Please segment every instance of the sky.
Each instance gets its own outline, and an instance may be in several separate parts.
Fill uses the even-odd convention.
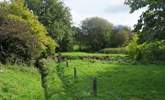
[[[73,20],[74,25],[78,26],[81,25],[82,20],[89,17],[101,17],[107,20],[115,25],[125,25],[130,27],[133,28],[133,27],[137,22],[137,21],[144,10],[144,9],[139,10],[135,12],[132,14],[129,13],[130,9],[128,6],[124,5],[124,1],[126,0],[64,0],[65,5],[69,7],[71,10],[71,12]]]
[[[73,24],[77,26],[81,25],[81,22],[85,19],[91,17],[101,17],[107,20],[113,24],[116,25],[125,25],[130,27],[133,28],[133,27],[137,22],[137,21],[144,10],[144,9],[139,10],[135,12],[132,14],[129,13],[130,9],[128,6],[124,5],[124,1],[126,0],[63,0],[66,6],[70,8],[71,10],[72,17],[73,21]],[[0,0],[0,1],[4,1],[2,0]]]

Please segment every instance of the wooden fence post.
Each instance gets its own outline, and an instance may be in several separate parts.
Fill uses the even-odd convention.
[[[75,66],[74,69],[74,78],[77,78],[77,70]]]
[[[69,67],[69,64],[67,59],[66,62],[66,67]]]
[[[93,82],[93,96],[97,96],[97,79],[98,78],[94,77]]]

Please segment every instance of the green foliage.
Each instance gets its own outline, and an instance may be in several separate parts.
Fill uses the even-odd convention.
[[[37,17],[32,14],[24,5],[23,1],[21,0],[15,0],[10,3],[0,3],[0,12],[5,12],[0,14],[1,31],[0,32],[1,36],[5,36],[4,38],[2,37],[1,45],[1,56],[4,58],[11,58],[12,61],[14,59],[14,62],[18,62],[15,60],[17,57],[20,61],[21,58],[23,61],[31,60],[36,58],[42,55],[53,54],[55,51],[56,44],[55,43],[48,35],[46,28],[38,21]],[[14,50],[11,49],[15,48],[14,49]],[[9,40],[8,38],[9,36]]]
[[[135,36],[132,41],[128,46],[128,54],[133,60],[138,61],[145,63],[153,63],[164,62],[165,58],[165,41],[160,41],[146,42],[142,44],[138,44],[138,38],[139,37]]]
[[[69,8],[65,6],[63,2],[60,0],[25,0],[25,2],[30,10],[33,10],[34,14],[38,16],[40,22],[46,27],[48,31],[51,36],[52,37],[56,40],[59,46],[58,49],[60,51],[66,51],[70,50],[72,46],[72,42],[73,38],[72,39],[73,32],[71,28],[71,16]]]
[[[127,52],[126,48],[106,48],[98,51],[100,52],[98,53],[102,53],[113,54],[126,54]]]
[[[125,26],[115,26],[115,27],[110,23],[106,20],[98,17],[92,17],[94,18],[89,18],[85,19],[82,23],[81,28],[77,27],[73,27],[73,29],[75,33],[75,35],[74,35],[76,43],[75,44],[79,46],[79,50],[84,51],[97,51],[104,48],[114,48],[121,47],[127,44],[132,36],[132,34],[131,29]]]
[[[146,7],[147,9],[141,16],[139,20],[137,26],[136,24],[135,31],[138,32],[139,32],[140,36],[140,42],[142,42],[142,43],[146,41],[159,40],[164,40],[165,38],[164,31],[165,33],[165,28],[164,24],[165,20],[165,7],[164,5],[165,1],[163,0],[126,0],[125,3],[130,6],[131,10],[131,12],[133,12],[141,8]]]
[[[83,43],[88,51],[97,51],[101,49],[106,47],[109,44],[107,44],[109,41],[111,36],[112,30],[112,24],[107,21],[107,20],[97,17],[92,17],[94,18],[88,18],[83,21],[81,26],[82,32],[82,36],[81,34],[83,41]]]
[[[127,45],[133,34],[134,33],[132,33],[130,28],[125,26],[118,26],[113,28],[113,33],[112,31],[111,37],[109,43],[110,43],[110,47],[121,47]]]
[[[153,63],[159,61],[157,62],[161,61],[164,62],[165,58],[165,41],[153,41],[155,42],[146,43],[142,44],[141,49],[140,47],[141,51],[141,54],[142,58],[140,59],[141,61]]]
[[[4,21],[0,23],[0,57],[1,55],[0,61],[3,63],[30,63],[30,61],[39,57],[41,53],[41,47],[38,40],[37,41],[37,37],[31,33],[31,31],[27,25],[23,22],[16,21],[12,20],[2,20]]]
[[[140,50],[139,49],[138,41],[139,39],[138,35],[136,35],[132,38],[132,42],[131,40],[129,44],[127,47],[128,55],[129,55],[131,59],[136,60],[140,57],[137,56],[140,54],[138,54]]]
[[[37,69],[36,69],[32,66],[14,65],[0,65],[0,100],[44,100],[43,90],[41,86],[41,83],[40,76]]]
[[[141,8],[146,7],[147,9],[141,16],[135,28],[135,31],[138,32],[139,36],[139,41],[138,45],[135,41],[131,43],[130,42],[129,49],[130,53],[129,53],[132,58],[134,58],[134,60],[139,60],[142,62],[148,62],[153,63],[159,61],[163,61],[164,63],[165,57],[165,52],[163,51],[164,49],[165,43],[164,45],[165,36],[164,31],[165,33],[165,15],[165,11],[164,0],[138,0],[140,1],[134,0],[126,0],[125,3],[130,6],[131,10],[131,12],[133,12]]]

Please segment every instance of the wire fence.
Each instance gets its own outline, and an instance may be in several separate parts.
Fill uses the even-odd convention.
[[[60,71],[59,75],[64,82],[63,83],[65,84],[66,88],[71,94],[75,96],[76,100],[80,100],[80,98],[85,98],[92,97],[96,98],[100,100],[107,100],[107,97],[112,97],[113,99],[114,100],[122,100],[119,94],[119,93],[113,91],[113,88],[111,88],[111,84],[109,83],[109,86],[107,90],[101,89],[104,87],[104,83],[102,79],[102,77],[93,76],[89,76],[86,72],[82,71],[80,71],[75,67],[70,67],[74,69],[72,69],[72,73],[68,75],[65,75],[65,68],[69,67],[69,62],[67,59],[64,64],[63,62],[63,66],[61,70],[59,70],[60,68],[58,67],[62,64],[61,63],[60,61],[57,68],[59,68],[58,70]],[[111,79],[108,77],[104,77],[104,80],[108,80],[108,81]],[[86,77],[81,77],[84,76]],[[82,76],[79,76],[80,75]]]

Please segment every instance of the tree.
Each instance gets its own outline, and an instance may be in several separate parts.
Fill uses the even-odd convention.
[[[15,55],[17,58],[21,57],[23,61],[24,57],[30,57],[27,59],[31,59],[36,58],[35,54],[36,55],[42,56],[41,55],[53,54],[55,51],[56,44],[55,43],[49,36],[44,26],[38,21],[37,17],[32,14],[29,10],[29,9],[25,7],[23,1],[21,0],[14,0],[11,2],[0,3],[0,12],[3,12],[1,13],[0,14],[0,33],[2,37],[0,45],[1,45],[1,53],[2,55],[5,49],[5,51],[7,55],[5,56],[9,57],[11,56],[7,56],[9,54]],[[12,51],[11,52],[12,49],[16,49]],[[33,48],[35,49],[33,52]],[[4,36],[4,40],[3,38]]]
[[[2,63],[30,63],[32,59],[33,60],[39,57],[41,53],[41,46],[36,36],[31,33],[31,30],[26,23],[18,21],[12,20],[2,20],[0,24],[0,58],[1,56],[0,61]]]
[[[165,38],[165,32],[164,34],[165,30],[165,5],[164,7],[165,1],[163,0],[126,0],[125,3],[125,4],[130,6],[131,10],[131,14],[132,13],[137,10],[141,8],[145,7],[148,9],[144,12],[143,13],[138,21],[138,23],[135,27],[135,32],[138,32],[139,34],[141,43],[146,42],[144,41],[160,40],[164,40]]]
[[[84,38],[82,33],[82,29],[81,31],[80,27],[73,26],[72,29],[74,32],[74,45],[78,45],[78,49],[77,47],[78,50],[83,50],[83,44]]]
[[[120,26],[122,25],[118,26],[117,26],[113,28],[113,30],[110,41],[112,41],[110,43],[110,47],[120,47],[126,45],[128,43],[132,36],[133,35],[130,28],[125,26]]]
[[[165,1],[163,0],[126,0],[125,3],[125,4],[129,5],[131,9],[131,13],[141,8],[146,7],[147,10],[144,12],[143,13],[140,18],[137,25],[136,24],[135,29],[134,31],[138,33],[139,40],[138,38],[136,41],[134,39],[128,46],[128,50],[132,52],[128,52],[129,56],[133,58],[134,60],[143,62],[152,63],[159,62],[160,64],[160,61],[164,62],[165,56],[165,34]]]
[[[25,2],[30,10],[33,10],[33,13],[38,16],[40,22],[46,27],[48,31],[52,38],[53,36],[54,40],[56,40],[59,45],[59,48],[57,48],[61,51],[65,51],[69,50],[72,46],[73,32],[71,26],[72,23],[71,22],[72,20],[69,8],[65,6],[63,2],[60,0],[25,0]]]
[[[108,43],[110,39],[112,31],[112,24],[107,21],[107,20],[97,17],[92,17],[94,18],[88,18],[83,21],[81,27],[82,32],[83,42],[87,49],[87,50],[91,51],[95,51],[99,50],[108,46]]]

